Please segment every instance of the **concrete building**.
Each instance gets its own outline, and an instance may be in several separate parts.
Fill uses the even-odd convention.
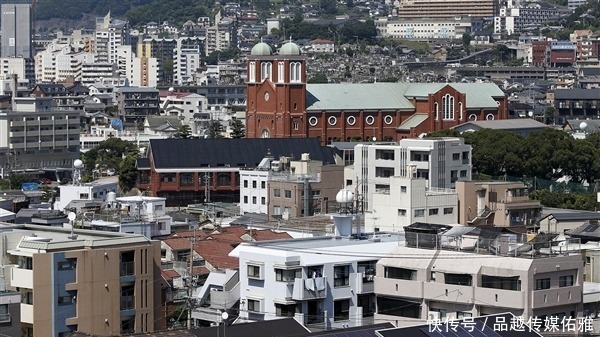
[[[126,125],[133,125],[137,123],[142,124],[145,117],[151,115],[159,115],[160,110],[159,105],[160,101],[159,96],[159,90],[148,87],[122,87],[115,89],[117,104],[119,108],[119,116]]]
[[[373,288],[374,269],[379,257],[388,253],[397,245],[397,238],[383,235],[377,240],[353,240],[346,237],[318,237],[305,239],[283,240],[272,242],[251,242],[241,244],[229,255],[239,258],[240,319],[249,321],[272,320],[281,317],[294,317],[303,324],[329,328],[338,328],[344,326],[359,326],[371,322],[375,306]]]
[[[394,4],[393,12],[401,19],[428,18],[450,18],[464,16],[483,18],[490,18],[496,15],[498,10],[498,2],[487,0],[469,0],[465,1],[453,0],[442,1],[442,0],[431,1],[427,0],[401,0]]]
[[[456,186],[460,203],[458,223],[465,225],[493,225],[505,227],[534,227],[538,225],[541,217],[541,211],[542,207],[539,201],[535,200],[530,200],[528,196],[528,188],[521,182],[491,181],[486,182],[482,181],[457,181]]]
[[[0,58],[0,63],[1,67],[0,72],[0,77],[6,80],[12,80],[12,76],[16,74],[19,84],[25,84],[29,86],[35,82],[36,75],[35,74],[35,65],[33,59],[23,58]]]
[[[2,334],[8,337],[21,337],[21,324],[20,311],[21,293],[14,291],[6,290],[6,284],[5,284],[7,276],[0,274],[0,281],[5,288],[0,289],[0,330]]]
[[[175,49],[173,51],[173,84],[182,85],[192,82],[194,76],[201,64],[200,60],[205,51],[204,43],[204,39],[197,37],[191,37],[187,38],[180,38],[176,40],[177,44]]]
[[[74,160],[79,157],[80,119],[80,112],[57,109],[52,97],[16,97],[12,109],[0,111],[0,165],[11,171],[29,169],[37,169],[45,167],[71,167]]]
[[[125,45],[129,45],[129,28],[127,22],[117,19],[113,19],[110,12],[104,17],[97,18],[96,24],[95,43],[95,47],[97,62],[102,63],[117,63],[117,50],[119,46]]]
[[[118,189],[118,179],[116,178],[97,180],[88,183],[76,185],[77,184],[64,185],[58,186],[60,192],[60,196],[56,198],[55,202],[54,209],[62,211],[74,200],[86,200],[90,201],[94,200],[99,201],[106,201],[109,197],[109,193],[113,193],[114,198]]]
[[[71,46],[66,46],[59,50],[52,50],[48,49],[36,55],[36,79],[38,83],[53,83],[67,80],[69,77],[76,81],[81,81],[82,77],[82,64],[90,64],[95,62],[95,58],[92,53],[82,52],[74,52]]]
[[[548,242],[535,247],[524,239],[502,234],[492,239],[479,228],[465,228],[470,232],[460,235],[458,231],[451,235],[423,234],[410,237],[406,232],[406,246],[398,246],[390,253],[390,257],[383,258],[378,262],[374,284],[377,298],[377,311],[374,322],[390,322],[398,326],[421,324],[434,320],[458,319],[508,312],[524,317],[525,321],[532,317],[544,317],[552,316],[578,318],[582,315],[583,262],[580,254],[556,253],[549,255]],[[481,231],[479,235],[470,233]]]
[[[397,143],[387,143],[359,144],[355,147],[353,171],[349,170],[345,172],[346,187],[355,193],[357,200],[362,200],[361,209],[370,212],[374,209],[373,196],[376,190],[390,190],[390,177],[395,176],[408,177],[408,166],[416,168],[414,178],[422,178],[427,180],[426,186],[430,188],[454,188],[457,180],[471,180],[471,146],[464,144],[463,138],[426,138],[424,139],[403,139]]]
[[[206,97],[198,94],[175,92],[172,89],[167,91],[160,91],[160,109],[165,115],[178,118],[181,124],[189,125],[193,134],[199,134],[209,128],[211,118],[207,115],[208,101]]]
[[[408,173],[406,177],[394,176],[389,178],[389,189],[376,189],[373,193],[373,211],[365,214],[365,228],[366,232],[378,231],[395,232],[402,231],[404,226],[408,226],[416,222],[420,222],[440,224],[452,224],[457,223],[458,215],[458,199],[456,190],[452,189],[427,187],[427,180],[423,178],[416,178],[415,174]]]
[[[104,336],[118,334],[152,332],[159,317],[160,265],[160,242],[150,240],[140,235],[101,232],[88,230],[75,230],[33,225],[3,225],[0,229],[0,236],[3,250],[2,263],[9,272],[9,288],[18,290],[21,296],[20,318],[23,335],[37,337],[68,335],[75,331]]]
[[[460,39],[464,33],[470,33],[471,29],[471,18],[459,17],[450,18],[435,18],[395,19],[389,20],[386,18],[377,18],[376,25],[379,34],[383,37],[389,37],[399,39],[414,39],[418,40],[441,39]]]
[[[117,63],[99,63],[95,63],[87,64],[82,64],[81,69],[81,83],[84,85],[90,85],[96,83],[101,83],[105,79],[114,78],[118,73]]]
[[[12,57],[33,58],[32,37],[32,8],[31,4],[22,3],[18,4],[3,3],[0,7],[1,14],[0,21],[2,34],[0,42],[0,57],[5,58]]]

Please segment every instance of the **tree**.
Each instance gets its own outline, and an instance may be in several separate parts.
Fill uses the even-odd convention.
[[[232,122],[231,126],[232,132],[231,134],[231,138],[244,138],[245,136],[245,130],[244,125],[241,120],[235,119]]]
[[[182,125],[174,135],[175,138],[188,139],[191,137],[191,129],[189,125],[185,124],[183,125]]]
[[[214,121],[210,124],[209,129],[209,135],[208,137],[212,139],[219,138],[223,138],[222,134],[224,130],[224,128],[220,121]]]
[[[470,51],[472,38],[470,34],[468,33],[463,33],[462,38],[462,43],[465,51],[467,55],[470,55]]]
[[[136,161],[138,158],[138,154],[130,154],[125,157],[121,162],[119,168],[120,173],[119,176],[119,185],[122,191],[125,192],[129,191],[130,189],[134,187],[137,180],[137,176]]]
[[[307,80],[307,83],[328,83],[328,79],[326,74],[322,73],[317,73],[317,74]]]
[[[103,170],[114,169],[117,175],[119,172],[121,162],[125,156],[138,153],[138,148],[133,143],[117,138],[110,138],[101,142],[100,142],[98,146],[82,154],[82,160],[85,166],[84,167],[88,174],[91,174],[94,169]]]

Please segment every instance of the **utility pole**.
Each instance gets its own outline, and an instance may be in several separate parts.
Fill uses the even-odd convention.
[[[205,201],[206,203],[210,203],[210,185],[211,179],[210,172],[206,172],[204,176],[205,188]]]
[[[192,320],[193,298],[192,300],[193,292],[193,264],[194,250],[194,246],[196,239],[196,228],[194,228],[193,233],[194,233],[193,240],[190,240],[190,246],[189,269],[189,275],[187,283],[188,296],[187,303],[187,311],[188,316],[187,325],[188,331],[192,326]]]

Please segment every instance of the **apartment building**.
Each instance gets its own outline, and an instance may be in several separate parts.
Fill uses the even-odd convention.
[[[114,78],[118,73],[117,62],[113,63],[102,63],[94,62],[96,63],[84,64],[81,65],[81,83],[84,85],[91,85],[91,84],[103,82],[103,78],[104,79]]]
[[[0,228],[2,249],[5,253],[2,257],[2,264],[10,270],[9,286],[19,291],[21,296],[20,311],[23,335],[37,337],[64,336],[74,331],[105,336],[118,334],[150,332],[154,331],[159,313],[155,308],[160,307],[158,303],[160,286],[160,244],[139,235],[102,232],[87,230],[71,230],[46,226],[28,225],[5,225]]]
[[[184,38],[177,39],[177,45],[173,52],[173,83],[177,85],[183,85],[192,82],[194,74],[196,73],[201,64],[200,59],[203,54],[205,49],[204,44],[204,39],[197,37]]]
[[[118,189],[118,180],[116,177],[113,179],[109,179],[97,180],[83,184],[71,184],[58,186],[60,192],[58,197],[55,200],[54,209],[62,211],[74,200],[84,200],[93,201],[91,200],[106,201],[112,191],[113,198],[114,198]]]
[[[366,232],[378,231],[395,232],[402,231],[404,226],[408,226],[416,222],[443,224],[452,224],[457,223],[458,215],[458,196],[456,190],[451,189],[427,187],[427,181],[423,178],[416,178],[416,172],[408,172],[407,177],[389,177],[389,188],[377,189],[373,192],[373,212],[365,213],[365,228]]]
[[[139,122],[141,126],[145,117],[151,115],[158,115],[160,111],[159,105],[160,101],[159,96],[159,90],[148,87],[120,87],[115,90],[120,117],[125,123],[131,125]]]
[[[390,322],[398,326],[414,324],[424,324],[427,320],[442,319],[457,319],[508,312],[526,319],[533,317],[582,317],[583,260],[580,254],[563,254],[550,250],[548,242],[535,244],[513,235],[500,234],[493,238],[481,228],[467,228],[450,234],[424,234],[409,236],[406,232],[406,245],[397,247],[390,253],[390,257],[383,258],[377,263],[374,287],[377,298],[377,310],[374,322]]]
[[[18,292],[10,290],[6,290],[5,278],[4,275],[0,274],[0,286],[4,286],[4,288],[0,289],[0,330],[4,336],[11,337],[21,337],[21,327],[20,310],[21,294]]]
[[[182,124],[185,124],[190,126],[192,133],[197,134],[209,128],[210,124],[210,118],[205,113],[208,107],[208,102],[206,97],[197,94],[189,93],[174,92],[174,90],[169,90],[167,91],[160,91],[160,109],[168,116],[177,117]]]
[[[16,97],[12,109],[0,111],[0,164],[10,171],[48,167],[71,167],[73,161],[79,157],[80,111],[57,109],[52,97]]]
[[[81,81],[82,64],[89,64],[95,62],[95,56],[91,53],[74,51],[71,46],[66,46],[59,50],[48,49],[37,54],[36,57],[36,78],[39,83],[52,83],[65,80],[71,78],[76,81]]]
[[[112,18],[110,12],[104,17],[97,18],[96,22],[95,47],[97,62],[102,63],[117,63],[117,50],[119,46],[128,45],[130,41],[129,36],[129,29],[128,22],[121,20]]]
[[[528,188],[523,182],[491,181],[486,182],[476,181],[457,181],[456,188],[460,202],[460,207],[458,213],[458,222],[463,225],[492,225],[506,227],[526,227],[533,228],[539,225],[542,209],[541,203],[537,200],[530,200],[528,196]]]
[[[469,0],[465,1],[453,0],[438,0],[434,1],[424,0],[403,0],[394,5],[394,10],[400,19],[429,18],[450,18],[464,16],[483,18],[490,18],[497,14],[498,8],[498,2],[487,0]]]
[[[579,118],[577,119],[596,118],[600,107],[600,89],[556,89],[554,92],[554,96],[553,105],[555,109],[555,113],[554,116],[556,123],[564,123],[568,120]]]
[[[239,258],[240,319],[251,321],[271,320],[283,317],[294,317],[304,325],[331,328],[339,328],[345,326],[358,326],[371,323],[375,307],[373,282],[375,266],[380,256],[393,250],[398,245],[396,237],[382,235],[376,239],[360,240],[338,237],[318,237],[305,239],[281,240],[270,242],[250,242],[241,244],[229,255]]]
[[[16,75],[20,83],[26,83],[28,86],[35,82],[36,75],[35,74],[35,63],[33,59],[23,58],[0,58],[0,77],[6,79],[12,80],[12,76]]]
[[[355,191],[356,196],[362,199],[363,204],[361,208],[369,212],[373,210],[373,193],[377,190],[390,190],[390,177],[395,176],[407,177],[408,166],[416,168],[414,177],[427,179],[427,187],[434,188],[454,188],[456,180],[471,180],[471,146],[465,144],[462,138],[446,138],[403,139],[397,143],[386,143],[358,144],[354,151],[354,170],[345,170],[345,178],[348,189]]]
[[[376,26],[380,35],[384,37],[388,37],[400,39],[415,39],[419,40],[426,39],[460,39],[464,33],[470,33],[471,29],[471,18],[464,18],[459,16],[454,18],[424,18],[387,20],[387,18],[378,18],[376,22]]]

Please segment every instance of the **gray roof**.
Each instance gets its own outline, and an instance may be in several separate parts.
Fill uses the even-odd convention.
[[[555,100],[566,100],[570,99],[591,100],[596,100],[600,99],[600,89],[558,89],[554,91]]]
[[[550,127],[545,124],[529,118],[523,118],[521,119],[492,120],[476,121],[472,121],[464,123],[453,128],[459,129],[469,125],[475,126],[481,129],[494,129],[505,130],[528,129],[545,129]]]
[[[586,132],[591,133],[598,132],[600,129],[600,120],[584,120],[574,119],[570,119],[566,121],[569,126],[570,126],[571,130],[582,130],[580,129],[580,125],[583,121],[584,122],[588,125],[587,126],[585,130]]]
[[[426,98],[431,94],[435,93],[448,86],[466,95],[466,109],[489,108],[497,108],[497,104],[494,98],[505,97],[504,93],[495,83],[370,83],[362,84],[340,83],[338,84],[307,84],[307,111],[334,110],[414,110],[415,108],[410,100],[414,98]]]
[[[117,87],[119,88],[115,88],[115,92],[132,93],[142,92],[146,92],[159,93],[159,90],[155,88],[147,87]]]
[[[543,218],[551,217],[558,221],[575,221],[596,220],[600,220],[600,212],[582,211],[567,210],[560,212],[562,211],[553,212],[548,214]]]
[[[416,127],[425,121],[429,116],[426,114],[414,114],[403,122],[402,123],[401,125],[397,127],[397,130],[405,130],[407,131],[414,127]]]

